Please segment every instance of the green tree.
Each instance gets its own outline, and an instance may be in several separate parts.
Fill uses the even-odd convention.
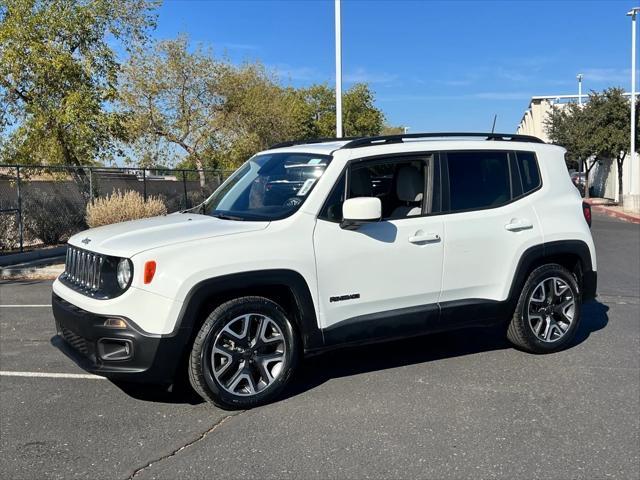
[[[553,143],[560,145],[567,149],[566,159],[567,166],[578,167],[582,165],[585,172],[585,196],[589,198],[589,175],[598,160],[594,153],[590,137],[592,126],[588,116],[589,112],[584,107],[573,102],[560,107],[554,106],[545,121],[548,136]]]
[[[381,132],[381,135],[397,135],[404,134],[405,128],[404,126],[396,126],[384,125]]]
[[[335,137],[335,91],[324,85],[316,85],[303,89],[283,88],[278,85],[278,79],[270,74],[259,64],[248,64],[233,70],[229,70],[221,87],[221,94],[225,99],[222,118],[220,122],[223,140],[213,154],[215,166],[232,170],[254,153],[280,141]],[[381,111],[375,107],[373,95],[365,84],[356,84],[345,93],[343,99],[343,130],[345,136],[368,136],[380,134],[384,123],[384,117]]]
[[[155,20],[153,12],[156,2],[140,0],[3,0],[0,4],[0,135],[0,161],[10,163],[78,164],[92,163],[114,152],[114,139],[125,137],[120,115],[109,106],[116,97],[119,66],[116,54],[111,46],[114,40],[126,46],[132,42],[143,42]]]
[[[259,63],[246,63],[237,67],[225,59],[216,59],[211,53],[200,48],[191,49],[185,36],[177,39],[160,42],[150,50],[137,49],[125,65],[120,96],[120,107],[127,119],[127,128],[138,155],[158,163],[169,163],[176,158],[181,158],[182,167],[233,169],[254,153],[274,143],[292,138],[307,138],[311,132],[310,110],[296,90],[279,86],[276,79]],[[205,185],[205,174],[200,172],[201,186]]]
[[[190,52],[187,37],[179,37],[178,39],[159,42],[150,50],[140,48],[135,50],[123,68],[119,104],[121,110],[127,119],[126,128],[138,155],[162,163],[171,163],[170,154],[177,149],[190,158],[198,169],[204,168],[203,152],[214,142],[218,129],[218,117],[222,110],[223,100],[219,93],[219,86],[228,66],[215,60],[210,54],[198,48]],[[200,182],[204,185],[204,172],[200,172]]]
[[[366,84],[358,83],[349,88],[343,95],[343,136],[367,136],[378,135],[382,132],[384,125],[384,115],[374,104],[374,94]],[[336,131],[335,90],[324,84],[309,87],[301,92],[311,109],[314,123],[313,136],[324,138],[335,137]]]
[[[179,158],[181,167],[234,169],[256,152],[282,141],[335,136],[335,92],[324,84],[302,89],[281,86],[277,77],[258,62],[235,65],[223,58],[219,59],[200,48],[191,48],[186,37],[156,43],[153,49],[137,49],[123,68],[119,108],[127,119],[126,126],[138,158],[145,158],[147,162],[166,164]],[[344,94],[344,135],[376,135],[382,130],[384,116],[374,105],[373,94],[365,84],[356,84]],[[206,179],[202,172],[200,178],[203,187]]]
[[[381,110],[377,109],[374,104],[374,94],[366,84],[360,83],[354,85],[345,92],[343,99],[343,130],[345,136],[374,136],[380,134],[384,125],[384,116]]]
[[[334,90],[325,84],[313,85],[305,89],[301,89],[299,94],[303,97],[305,104],[309,105],[312,124],[312,132],[311,136],[317,138],[331,138],[336,136],[336,113],[335,106],[336,102]]]
[[[618,169],[618,187],[619,195],[622,196],[623,190],[623,163],[630,149],[630,119],[631,109],[630,100],[623,96],[623,88],[610,88],[599,94],[595,92],[590,94],[586,110],[590,120],[591,129],[590,134],[590,141],[594,155],[600,158],[616,159]],[[636,118],[636,139],[640,130],[638,128],[638,118]],[[636,116],[640,113],[636,107]]]
[[[265,149],[276,143],[288,140],[312,138],[315,132],[312,117],[312,110],[298,91],[292,88],[284,88],[279,86],[277,78],[258,63],[252,63],[228,69],[220,85],[220,93],[225,100],[219,123],[222,133],[222,138],[215,156],[215,163],[222,168],[233,169],[257,151]]]

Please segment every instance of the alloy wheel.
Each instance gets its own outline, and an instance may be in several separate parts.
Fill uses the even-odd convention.
[[[576,304],[574,295],[568,283],[560,277],[550,277],[541,281],[532,291],[528,304],[528,323],[533,333],[539,340],[549,343],[555,342],[563,338],[570,328],[574,318]]]
[[[234,318],[225,325],[216,337],[211,354],[212,373],[221,387],[228,392],[235,395],[247,396],[254,395],[263,391],[276,380],[284,369],[286,358],[286,345],[283,332],[273,319],[262,314],[252,313]]]

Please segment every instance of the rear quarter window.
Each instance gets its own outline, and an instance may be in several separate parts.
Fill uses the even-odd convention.
[[[518,151],[516,154],[516,161],[522,183],[523,191],[525,195],[530,192],[537,189],[541,184],[541,180],[536,157],[533,152]]]

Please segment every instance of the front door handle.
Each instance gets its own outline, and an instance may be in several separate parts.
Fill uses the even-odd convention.
[[[509,231],[513,231],[515,232],[519,231],[533,228],[533,224],[529,220],[525,219],[512,219],[509,223],[505,225],[505,229]]]
[[[432,233],[425,233],[421,231],[417,231],[414,236],[409,237],[409,242],[415,244],[440,242],[441,238],[438,234]]]

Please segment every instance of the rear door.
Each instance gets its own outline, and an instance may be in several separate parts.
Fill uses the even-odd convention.
[[[543,243],[541,227],[528,195],[541,187],[540,177],[534,152],[523,152],[482,150],[478,151],[459,151],[443,152],[443,184],[444,256],[442,292],[440,299],[445,322],[448,307],[470,306],[469,313],[485,314],[481,307],[488,307],[507,298],[518,261],[526,248]],[[473,321],[473,317],[462,320]]]

